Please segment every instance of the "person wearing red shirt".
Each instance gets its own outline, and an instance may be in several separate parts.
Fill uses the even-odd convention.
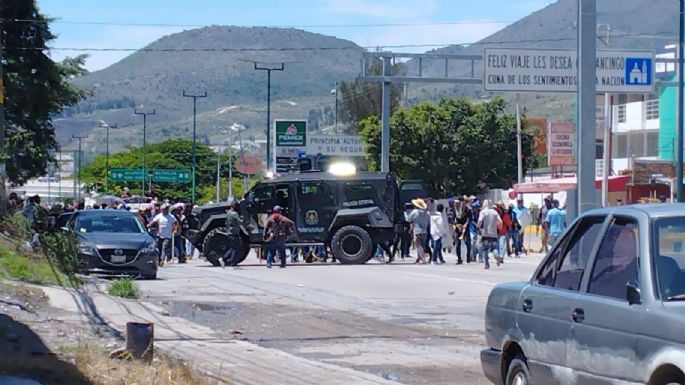
[[[506,207],[502,201],[498,201],[496,204],[496,210],[500,217],[502,221],[502,225],[498,229],[498,242],[500,255],[505,255],[504,253],[509,256],[511,255],[511,249],[509,239],[510,239],[512,224],[512,219]]]

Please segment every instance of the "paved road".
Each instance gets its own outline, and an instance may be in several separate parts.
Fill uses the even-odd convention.
[[[311,360],[337,365],[380,376],[386,379],[408,384],[487,384],[480,370],[478,353],[484,343],[482,331],[484,308],[490,289],[499,282],[528,279],[542,257],[530,255],[517,259],[507,259],[502,266],[484,270],[482,264],[457,265],[369,264],[361,266],[323,265],[292,265],[285,269],[266,269],[251,256],[239,270],[212,268],[204,261],[193,260],[187,265],[172,264],[160,269],[159,280],[138,282],[145,296],[144,300],[164,308],[172,317],[179,317],[213,330],[217,338],[239,339]]]

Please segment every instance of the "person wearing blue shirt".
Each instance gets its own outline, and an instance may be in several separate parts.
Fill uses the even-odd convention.
[[[557,240],[563,233],[565,229],[566,223],[566,212],[559,207],[559,201],[555,199],[553,202],[553,208],[548,211],[545,218],[545,222],[547,226],[549,234],[548,241],[548,246],[551,247],[555,244]]]

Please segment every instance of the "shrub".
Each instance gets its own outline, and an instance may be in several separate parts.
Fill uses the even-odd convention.
[[[82,266],[82,262],[78,259],[78,246],[77,237],[74,231],[70,230],[59,230],[52,233],[47,234],[42,238],[43,251],[49,262],[58,270],[67,276],[72,283],[79,282],[75,276],[80,270]]]
[[[137,289],[134,282],[132,278],[121,278],[116,280],[115,280],[109,285],[108,290],[108,294],[124,298],[135,299],[139,297]]]
[[[31,241],[32,234],[30,228],[30,223],[26,217],[19,212],[5,218],[2,222],[1,226],[4,232],[12,239],[20,242]]]

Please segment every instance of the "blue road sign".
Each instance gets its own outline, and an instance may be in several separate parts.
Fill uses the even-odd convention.
[[[652,71],[652,62],[651,58],[641,57],[643,58],[627,57],[625,59],[625,80],[627,85],[651,85],[653,76]]]

